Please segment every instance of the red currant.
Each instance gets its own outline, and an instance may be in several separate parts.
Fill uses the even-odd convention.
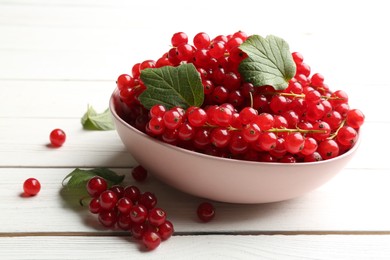
[[[33,178],[29,178],[24,181],[23,186],[24,194],[28,195],[29,196],[33,196],[39,193],[40,189],[41,189],[41,185],[39,181],[37,179]]]
[[[208,222],[212,220],[215,216],[215,209],[213,205],[211,203],[207,202],[200,203],[197,209],[197,215],[200,220],[204,222]]]
[[[86,187],[88,194],[92,197],[96,197],[100,196],[101,193],[107,189],[107,183],[105,179],[99,176],[95,176],[88,180]]]
[[[161,238],[159,234],[153,231],[148,230],[143,234],[142,239],[142,241],[146,248],[150,250],[153,250],[159,246],[161,242]]]
[[[52,146],[55,147],[59,147],[63,145],[66,139],[66,135],[64,131],[61,129],[57,129],[59,128],[52,130],[50,134],[50,141]]]
[[[148,219],[150,224],[157,227],[163,224],[166,220],[166,213],[163,209],[159,208],[154,208],[149,211]]]
[[[109,211],[111,211],[115,207],[118,200],[118,198],[115,192],[111,190],[106,190],[101,193],[99,197],[100,207],[101,205],[102,210]]]
[[[166,240],[171,237],[174,232],[174,227],[172,223],[170,221],[166,220],[165,222],[158,227],[158,232],[162,240]]]
[[[147,176],[147,170],[140,165],[139,165],[134,168],[133,169],[131,173],[134,180],[139,181],[137,182],[142,182],[146,180]]]

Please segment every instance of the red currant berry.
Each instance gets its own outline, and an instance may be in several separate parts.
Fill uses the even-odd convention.
[[[139,201],[138,203],[143,205],[144,206],[149,210],[150,210],[156,206],[157,202],[157,198],[154,193],[149,192],[145,192],[140,195]]]
[[[215,216],[215,209],[213,205],[211,203],[207,202],[200,203],[197,209],[197,215],[200,220],[204,222],[208,222],[212,220]]]
[[[37,179],[33,178],[28,178],[28,179],[24,181],[23,186],[24,194],[28,195],[29,196],[33,196],[39,193],[40,189],[41,189],[41,185],[39,181]]]
[[[183,32],[178,32],[174,34],[171,39],[172,46],[176,47],[182,44],[187,44],[188,42],[188,35]]]
[[[286,136],[285,141],[285,147],[287,151],[293,154],[295,154],[299,152],[303,149],[305,140],[301,133],[297,133],[299,132],[295,133],[292,133]]]
[[[147,175],[147,170],[140,165],[138,165],[133,169],[131,173],[134,180],[139,181],[137,182],[142,182],[146,180],[148,173]]]
[[[60,129],[55,129],[51,131],[50,136],[50,141],[52,146],[55,147],[59,147],[63,145],[66,139],[66,135],[64,131]]]
[[[99,221],[103,226],[108,227],[112,227],[116,224],[117,220],[117,215],[116,211],[112,210],[108,211],[103,211],[99,213],[98,218]]]
[[[166,111],[166,108],[162,105],[156,104],[158,105],[154,105],[150,110],[149,113],[150,117],[162,117]]]
[[[127,214],[129,214],[133,205],[133,203],[130,198],[125,197],[123,197],[119,199],[117,203],[117,208],[119,212],[126,215]]]
[[[124,193],[124,197],[129,198],[133,203],[137,203],[140,197],[141,192],[140,191],[138,187],[131,185],[126,187],[125,186]]]
[[[164,125],[169,129],[177,129],[180,125],[182,122],[182,115],[177,111],[173,109],[170,110],[166,112],[165,113],[163,117]]]
[[[130,217],[132,222],[138,224],[144,223],[146,220],[148,216],[148,212],[147,208],[143,205],[141,204],[137,204],[132,207],[130,211]]]
[[[107,183],[105,179],[99,176],[95,176],[88,180],[86,187],[88,194],[92,197],[98,197],[103,191],[107,190]]]
[[[100,207],[101,205],[102,210],[109,211],[115,208],[118,198],[115,192],[111,190],[107,190],[103,192],[102,192],[99,197]]]
[[[356,109],[352,109],[347,112],[346,121],[347,125],[348,125],[356,129],[359,129],[360,127],[364,122],[365,117],[363,113],[360,110]]]
[[[159,208],[154,208],[149,211],[148,219],[150,224],[156,227],[157,227],[163,224],[166,220],[166,213],[163,209]]]
[[[311,85],[315,87],[322,87],[324,82],[324,77],[323,75],[319,73],[316,73],[312,75],[311,80]]]
[[[330,159],[335,157],[339,155],[339,146],[336,141],[327,139],[319,143],[317,151],[319,151],[318,152],[324,160]]]
[[[208,48],[208,47],[210,44],[210,39],[209,35],[203,32],[201,32],[195,35],[193,40],[194,46],[198,49],[202,49]]]
[[[153,231],[148,230],[143,234],[142,239],[142,241],[146,248],[150,250],[153,250],[159,246],[161,242],[161,238],[160,238],[159,234]]]
[[[117,224],[119,228],[126,231],[131,229],[132,225],[132,222],[129,214],[119,214],[119,216],[117,218]]]
[[[120,185],[114,185],[110,187],[109,190],[113,191],[117,196],[118,199],[122,198],[124,194],[124,187]]]
[[[147,223],[142,223],[138,224],[136,223],[132,223],[131,229],[131,233],[134,238],[139,240],[143,238],[143,236],[148,229]]]
[[[174,227],[172,223],[170,221],[166,220],[165,222],[158,227],[158,232],[162,240],[166,240],[171,237],[174,232]]]
[[[93,198],[92,198],[89,204],[89,211],[94,214],[96,214],[100,213],[101,209],[100,202],[99,203],[99,198],[95,198],[97,197]]]
[[[239,116],[241,123],[245,125],[250,123],[255,119],[258,114],[257,110],[251,107],[246,107],[240,111]]]

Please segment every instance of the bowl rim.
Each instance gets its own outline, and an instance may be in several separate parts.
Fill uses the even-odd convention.
[[[173,150],[177,150],[181,152],[196,156],[210,160],[210,159],[223,161],[230,162],[245,163],[243,164],[253,165],[282,166],[301,167],[305,165],[314,165],[327,164],[333,161],[341,160],[346,157],[355,152],[360,144],[361,135],[361,131],[359,130],[359,134],[356,143],[348,151],[343,154],[330,159],[312,162],[287,163],[275,162],[263,162],[242,160],[230,158],[226,158],[214,156],[197,152],[180,147],[169,144],[157,139],[150,136],[137,129],[129,124],[119,116],[115,109],[114,101],[115,95],[119,90],[115,89],[110,98],[109,104],[109,108],[111,113],[113,117],[123,125],[140,136],[156,142],[159,144],[164,146],[169,149]]]

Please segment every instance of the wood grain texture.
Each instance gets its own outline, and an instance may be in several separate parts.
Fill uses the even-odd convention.
[[[130,257],[138,259],[184,259],[231,259],[293,259],[343,260],[390,259],[390,235],[348,236],[329,235],[325,236],[307,236],[303,235],[293,236],[240,236],[212,235],[210,236],[175,236],[164,242],[157,250],[150,252],[146,251],[139,243],[127,237],[56,237],[52,236],[44,237],[18,237],[8,238],[0,237],[0,255],[3,259],[12,260],[16,259],[20,260],[45,259],[55,260],[60,259],[109,259],[125,259]],[[28,251],[29,254],[21,255],[19,251]]]
[[[313,3],[308,0],[246,1],[216,1],[200,0],[196,2],[171,0],[162,1],[90,0],[0,0],[0,252],[0,259],[184,259],[390,259],[390,214],[388,208],[390,173],[387,151],[390,141],[384,134],[390,127],[387,105],[390,92],[388,80],[388,67],[390,38],[386,34],[390,21],[386,2],[377,0],[359,0],[352,3],[332,0]],[[208,224],[201,223],[196,219],[195,208],[203,200],[177,191],[151,177],[139,187],[157,194],[161,208],[165,208],[176,229],[175,235],[154,252],[146,252],[123,231],[102,229],[95,217],[79,205],[77,196],[62,192],[61,180],[76,167],[107,167],[126,175],[125,184],[134,183],[128,174],[137,163],[125,149],[115,131],[100,132],[83,130],[79,121],[90,103],[98,112],[106,109],[117,78],[121,73],[129,73],[134,63],[149,59],[157,59],[170,48],[170,36],[177,31],[184,31],[191,37],[203,30],[213,37],[222,34],[229,34],[239,30],[252,34],[280,36],[289,42],[291,50],[301,52],[313,72],[321,72],[332,90],[343,89],[349,94],[351,108],[360,108],[366,114],[366,123],[362,130],[362,141],[358,152],[344,170],[332,180],[315,191],[294,200],[260,205],[240,205],[214,202],[217,209],[216,219]],[[26,198],[22,194],[22,182],[29,177],[36,177],[42,182],[42,189],[38,196]],[[48,146],[50,130],[59,127],[67,132],[67,142],[57,150]]]
[[[292,234],[320,232],[324,234],[367,232],[371,234],[378,232],[390,233],[390,212],[382,205],[387,205],[387,201],[390,196],[388,185],[390,178],[387,170],[352,170],[346,169],[338,176],[320,188],[300,198],[282,202],[256,205],[247,205],[220,203],[214,202],[217,212],[215,220],[207,224],[201,223],[197,220],[195,212],[197,206],[203,199],[187,195],[159,182],[151,177],[146,183],[138,184],[134,182],[130,176],[130,169],[113,169],[120,174],[126,174],[125,184],[137,184],[144,191],[152,191],[158,198],[158,204],[167,211],[169,217],[175,225],[176,231],[180,234],[265,234],[269,232]],[[61,183],[64,177],[74,169],[68,168],[55,169],[51,168],[0,168],[0,176],[3,180],[0,184],[0,195],[2,199],[0,205],[0,224],[0,234],[43,232],[78,232],[97,233],[112,232],[101,227],[95,216],[79,205],[79,197],[62,191]],[[24,198],[21,194],[23,181],[32,176],[40,180],[42,185],[42,191],[35,197]],[[113,233],[120,233],[117,229]],[[5,176],[14,176],[6,179]]]

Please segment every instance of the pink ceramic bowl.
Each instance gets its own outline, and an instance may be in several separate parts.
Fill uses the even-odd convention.
[[[116,129],[125,146],[137,162],[162,181],[186,193],[217,201],[233,203],[264,203],[281,201],[290,199],[300,196],[313,190],[324,184],[337,174],[350,160],[357,149],[359,142],[348,152],[330,160],[308,163],[289,164],[285,163],[268,163],[245,161],[215,157],[183,149],[154,139],[134,128],[119,117],[114,106],[114,93],[110,100],[110,108],[116,125]]]

